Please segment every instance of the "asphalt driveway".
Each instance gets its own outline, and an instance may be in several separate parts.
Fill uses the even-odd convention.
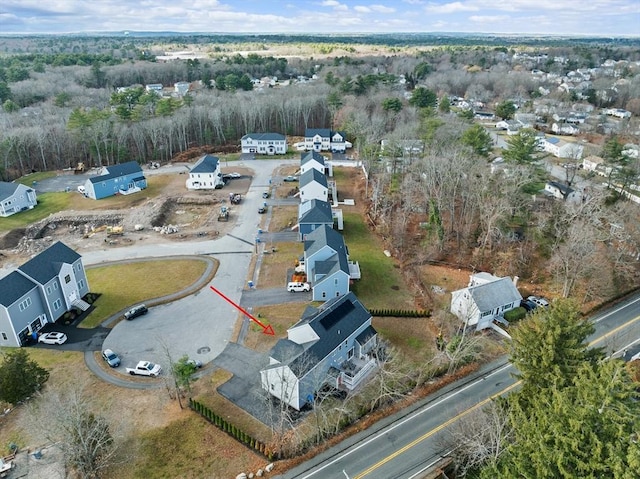
[[[268,426],[271,426],[271,417],[269,403],[261,387],[259,371],[268,365],[269,361],[268,356],[234,343],[229,343],[223,352],[213,360],[213,364],[232,373],[233,377],[216,389],[220,394]]]

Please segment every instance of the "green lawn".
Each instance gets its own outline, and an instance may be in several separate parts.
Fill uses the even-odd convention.
[[[344,239],[349,251],[349,260],[359,262],[362,278],[353,285],[351,289],[367,308],[389,308],[414,309],[414,298],[404,285],[404,281],[393,259],[384,255],[383,246],[375,235],[369,231],[362,217],[356,213],[344,213]]]
[[[107,266],[103,266],[87,269],[87,276],[91,291],[102,294],[95,303],[95,310],[82,322],[81,327],[90,328],[97,326],[112,315],[134,304],[146,301],[179,291],[195,283],[206,270],[207,262],[198,260],[174,260],[160,261],[153,260]]]
[[[37,196],[38,204],[32,209],[15,214],[9,217],[0,219],[0,231],[9,231],[16,228],[23,228],[31,224],[49,216],[51,214],[68,208],[74,196],[73,193],[57,192],[51,193],[44,193]]]

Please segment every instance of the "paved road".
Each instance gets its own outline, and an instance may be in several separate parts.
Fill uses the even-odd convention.
[[[303,464],[278,477],[282,479],[316,479],[348,477],[352,479],[417,479],[446,452],[446,444],[450,437],[448,428],[459,419],[468,415],[498,395],[504,394],[518,386],[512,375],[515,371],[503,358],[486,366],[479,372],[447,387],[410,408],[390,417]],[[619,356],[640,338],[640,293],[594,317],[596,333],[591,337],[592,346],[603,347],[607,354]]]
[[[168,364],[167,354],[174,360],[184,355],[199,359],[206,364],[223,352],[231,337],[239,312],[207,288],[210,283],[236,302],[241,303],[246,286],[252,257],[255,253],[255,240],[261,225],[262,216],[256,212],[262,201],[263,185],[268,185],[273,169],[288,164],[296,164],[299,160],[253,160],[249,162],[234,163],[239,167],[248,167],[254,171],[253,180],[240,208],[235,209],[230,221],[236,221],[230,234],[211,240],[187,243],[153,244],[140,244],[114,249],[105,248],[83,253],[83,263],[88,266],[110,263],[115,261],[200,255],[210,256],[220,263],[213,281],[202,285],[200,289],[188,297],[169,303],[150,307],[149,313],[132,321],[122,321],[115,326],[100,345],[93,344],[91,349],[111,348],[121,356],[122,364],[119,368],[106,372],[96,364],[93,352],[86,352],[85,359],[88,367],[101,378],[124,387],[149,387],[154,385],[154,381],[131,382],[123,370],[143,359],[161,364],[166,371]],[[259,304],[260,293],[252,290],[253,305]],[[161,169],[148,172],[167,173]],[[291,300],[299,297],[284,295]],[[263,297],[271,297],[268,291]]]

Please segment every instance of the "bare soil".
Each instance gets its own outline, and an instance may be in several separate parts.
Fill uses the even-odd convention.
[[[63,211],[39,222],[36,226],[9,231],[0,237],[0,262],[19,264],[55,241],[61,241],[79,252],[102,248],[106,245],[115,248],[143,242],[152,244],[204,240],[228,233],[233,228],[233,221],[224,222],[218,221],[218,214],[223,204],[232,210],[242,205],[230,205],[229,192],[245,195],[251,182],[251,170],[244,168],[233,168],[243,177],[231,180],[223,189],[215,190],[189,191],[185,188],[186,175],[177,173],[168,173],[157,196],[145,196],[146,189],[132,196],[126,206],[119,209],[100,209],[100,202],[88,200],[75,204],[80,205],[86,204],[88,208]],[[107,226],[122,226],[122,234],[109,234]]]

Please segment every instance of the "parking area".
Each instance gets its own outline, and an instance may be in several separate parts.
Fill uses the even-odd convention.
[[[260,370],[267,366],[269,362],[268,356],[234,343],[229,343],[225,349],[214,361],[214,365],[232,373],[233,377],[216,389],[220,394],[268,426],[271,425],[270,409],[267,405],[265,396],[260,384]]]

